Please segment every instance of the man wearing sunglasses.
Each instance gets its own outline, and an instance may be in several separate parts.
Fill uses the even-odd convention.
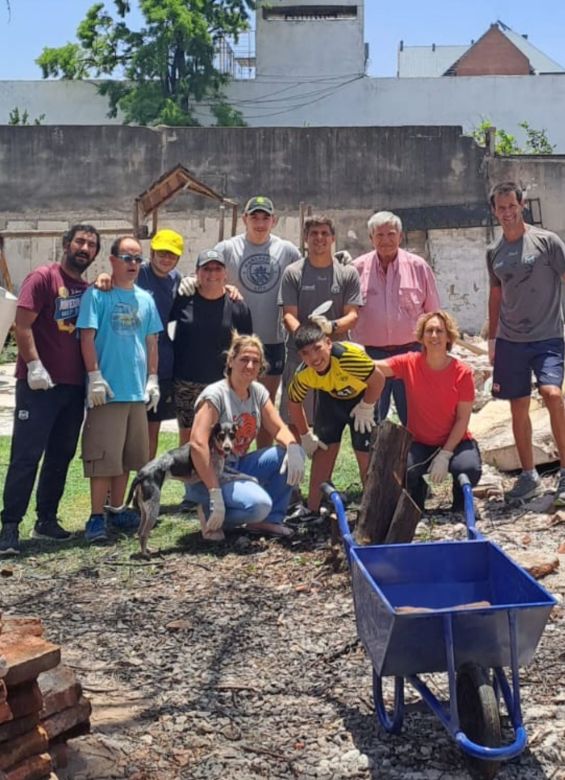
[[[15,322],[15,333],[18,350],[16,381],[14,425],[9,466],[4,485],[0,555],[11,555],[20,553],[19,526],[28,508],[40,461],[43,457],[36,490],[37,519],[32,534],[36,538],[63,541],[71,536],[61,525],[57,518],[59,503],[64,490],[69,464],[74,455],[84,415],[84,368],[75,327],[81,298],[89,284],[82,277],[100,250],[100,235],[92,225],[76,224],[63,236],[63,254],[60,261],[35,268],[25,279],[20,289]]]
[[[110,498],[109,521],[118,528],[134,528],[140,520],[138,514],[125,510],[120,512],[130,471],[137,470],[147,462],[149,455],[148,427],[146,409],[155,410],[159,404],[158,363],[158,334],[163,328],[153,297],[135,284],[143,258],[139,242],[131,235],[115,240],[111,248],[112,288],[107,293],[92,287],[86,292],[81,303],[77,325],[80,331],[82,353],[88,374],[87,389],[87,412],[82,441],[82,456],[85,476],[91,479],[91,514],[85,526],[85,538],[91,542],[106,541],[107,533],[104,512],[108,494]]]

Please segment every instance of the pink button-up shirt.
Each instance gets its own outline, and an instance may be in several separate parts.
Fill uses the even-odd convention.
[[[360,283],[363,302],[356,325],[352,332],[352,340],[367,346],[385,346],[406,344],[415,340],[414,332],[417,319],[423,313],[440,309],[439,297],[435,280],[431,269],[424,259],[399,248],[397,258],[389,264],[385,274],[375,250],[359,257],[353,262],[360,276]]]

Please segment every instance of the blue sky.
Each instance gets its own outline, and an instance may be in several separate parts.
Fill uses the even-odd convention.
[[[565,0],[503,3],[499,0],[490,1],[482,0],[404,0],[400,2],[365,0],[365,38],[370,46],[370,76],[396,76],[396,59],[399,42],[403,40],[406,45],[447,44],[464,44],[481,36],[491,23],[499,19],[519,33],[527,33],[530,42],[561,64],[565,66]],[[75,29],[95,0],[10,0],[11,16],[7,11],[5,0],[0,0],[0,80],[41,78],[41,72],[34,62],[44,46],[59,46],[74,39]],[[113,8],[112,0],[106,0],[106,6]]]

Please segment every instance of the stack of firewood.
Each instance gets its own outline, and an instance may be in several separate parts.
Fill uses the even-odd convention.
[[[53,770],[66,764],[66,739],[89,732],[91,704],[82,694],[81,687],[73,671],[60,663],[61,649],[43,638],[43,627],[40,619],[5,616],[0,619],[0,780],[39,780],[43,778],[55,778]]]

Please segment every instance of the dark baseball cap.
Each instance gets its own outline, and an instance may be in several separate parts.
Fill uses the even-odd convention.
[[[196,269],[200,268],[211,262],[215,262],[219,263],[223,266],[225,266],[225,262],[223,257],[220,253],[213,249],[203,251],[199,254],[196,263]]]
[[[259,195],[251,198],[247,203],[244,210],[244,213],[252,213],[258,211],[263,211],[270,215],[274,215],[274,206],[272,200],[267,197]]]

